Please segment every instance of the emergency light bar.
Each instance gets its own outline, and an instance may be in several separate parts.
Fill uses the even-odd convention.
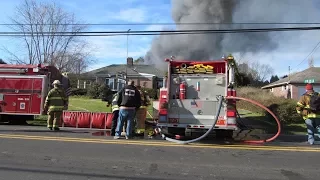
[[[0,68],[0,72],[8,72],[19,73],[23,73],[27,72],[27,69],[14,69]]]

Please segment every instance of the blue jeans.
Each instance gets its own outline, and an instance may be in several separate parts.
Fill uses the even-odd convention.
[[[119,111],[119,115],[117,125],[115,136],[121,136],[122,131],[124,124],[125,121],[127,121],[126,135],[127,137],[131,137],[132,135],[134,120],[135,113],[135,109],[120,109]]]
[[[320,125],[320,119],[306,119],[305,121],[307,128],[308,138],[308,142],[311,144],[313,144],[315,140],[314,138],[314,134],[317,133],[318,133],[316,127],[316,126]]]

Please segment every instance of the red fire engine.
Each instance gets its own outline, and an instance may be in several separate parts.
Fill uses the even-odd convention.
[[[231,55],[220,60],[210,61],[190,61],[167,59],[168,65],[168,74],[164,82],[164,87],[160,89],[160,96],[159,101],[154,101],[153,103],[155,120],[158,120],[158,126],[166,129],[169,134],[176,134],[186,136],[190,136],[195,133],[206,132],[211,126],[217,110],[217,95],[230,96],[236,96],[236,92],[233,88],[234,80],[234,59]],[[238,129],[236,122],[236,105],[234,100],[229,100],[224,103],[214,130],[219,137],[231,137],[234,131]]]
[[[70,91],[70,82],[68,78],[60,73],[58,69],[53,66],[46,65],[42,64],[36,65],[20,65],[4,64],[0,64],[0,121],[8,121],[12,123],[19,123],[27,121],[25,120],[33,119],[34,115],[43,115],[43,106],[46,96],[48,92],[51,88],[51,83],[55,80],[60,80],[62,83],[65,90]]]

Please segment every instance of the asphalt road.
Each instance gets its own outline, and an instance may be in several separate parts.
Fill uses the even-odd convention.
[[[0,180],[44,180],[80,180],[113,179],[153,180],[178,179],[189,180],[201,179],[260,180],[268,179],[273,180],[295,180],[318,179],[319,171],[320,148],[316,146],[312,147],[294,144],[290,146],[287,144],[267,146],[227,145],[207,145],[201,144],[179,145],[167,142],[159,141],[125,140],[113,140],[109,137],[99,136],[93,136],[89,133],[80,133],[67,131],[58,133],[44,131],[39,128],[34,128],[22,127],[0,126]]]

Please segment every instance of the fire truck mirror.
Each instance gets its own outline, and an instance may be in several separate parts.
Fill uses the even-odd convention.
[[[0,101],[4,101],[4,95],[2,94],[0,94]]]

